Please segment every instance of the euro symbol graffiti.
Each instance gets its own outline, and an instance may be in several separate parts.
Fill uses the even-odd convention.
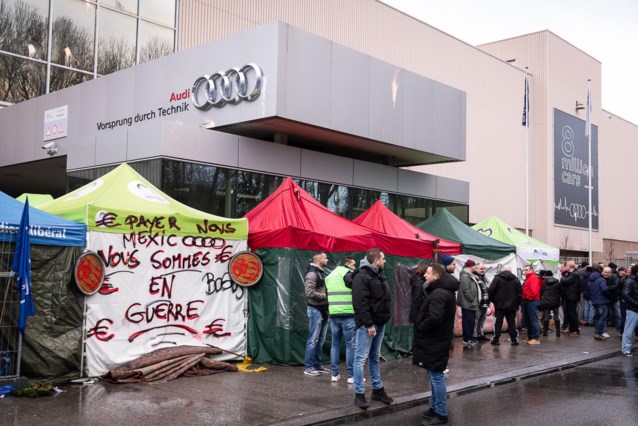
[[[87,333],[87,338],[95,336],[99,340],[105,342],[111,340],[114,336],[114,334],[108,334],[109,326],[113,324],[113,321],[107,318],[103,318],[98,321],[94,327],[89,329]],[[105,320],[109,325],[101,325]]]
[[[117,214],[116,213],[108,212],[104,212],[100,219],[96,219],[95,224],[96,226],[100,227],[104,227],[108,228],[120,226],[120,223],[115,223],[115,222],[117,218]]]

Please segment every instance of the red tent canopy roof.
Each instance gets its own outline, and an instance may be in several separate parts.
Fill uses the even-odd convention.
[[[438,244],[435,248],[442,253],[450,255],[457,255],[461,253],[461,244],[434,236],[415,226],[407,222],[388,209],[379,199],[373,205],[354,220],[353,222],[371,229],[391,235],[421,241],[427,241],[432,243],[439,239]]]
[[[261,248],[287,248],[333,252],[365,251],[376,246],[388,254],[411,257],[432,258],[433,250],[431,242],[387,235],[356,224],[334,213],[322,205],[294,182],[291,178],[286,178],[280,187],[266,199],[244,216],[249,220],[249,230],[248,245],[254,250]]]

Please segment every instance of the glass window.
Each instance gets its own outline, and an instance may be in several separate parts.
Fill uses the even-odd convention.
[[[58,0],[54,3],[53,12],[53,30],[51,59],[53,63],[89,71],[93,71],[95,20],[96,6],[88,3],[75,0]]]
[[[50,92],[52,92],[66,88],[92,79],[93,78],[92,74],[85,73],[52,66],[51,68],[50,87]]]
[[[175,4],[175,0],[140,0],[140,16],[142,19],[146,19],[175,28],[175,19],[176,13]]]
[[[0,5],[0,50],[22,55],[32,58],[43,60],[47,60],[48,31],[48,0],[1,0]]]
[[[139,62],[142,63],[168,55],[173,52],[174,42],[174,30],[170,29],[146,22],[141,21],[139,34],[140,52]]]
[[[131,17],[120,13],[105,9],[101,9],[99,19],[98,69],[98,73],[103,75],[107,74],[131,67],[135,64],[136,51],[135,47],[136,31],[136,18]]]
[[[104,6],[110,7],[119,11],[125,12],[133,14],[137,14],[138,0],[101,0],[100,4]]]
[[[38,62],[0,54],[0,101],[5,102],[15,103],[30,99],[44,94],[46,89],[46,66]]]
[[[236,209],[232,217],[241,217],[250,211],[271,194],[283,183],[284,177],[273,176],[250,172],[242,171],[234,171],[235,175],[235,182],[236,194],[234,194]]]
[[[230,170],[214,166],[180,162],[164,159],[162,167],[162,177],[161,188],[165,193],[178,201],[198,210],[221,216],[231,216],[230,208],[233,192],[230,176],[232,172]]]
[[[351,188],[352,198],[352,206],[351,217],[348,218],[352,220],[359,216],[381,197],[381,193],[378,191],[356,188]]]

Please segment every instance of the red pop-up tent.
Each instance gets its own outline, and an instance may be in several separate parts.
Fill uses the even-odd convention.
[[[434,248],[444,254],[453,255],[461,254],[461,244],[450,241],[434,236],[415,226],[407,222],[388,209],[379,199],[373,205],[354,220],[353,222],[368,228],[390,235],[415,240],[415,241],[433,243],[438,242]]]
[[[326,251],[330,261],[329,268],[333,268],[346,255],[354,256],[357,261],[362,259],[369,248],[380,248],[387,255],[384,273],[388,279],[393,300],[393,320],[386,325],[383,352],[387,357],[400,352],[406,354],[411,350],[412,327],[408,318],[410,303],[409,271],[425,259],[431,259],[433,252],[432,242],[391,236],[356,224],[330,211],[297,185],[288,177],[277,190],[245,216],[249,222],[248,246],[259,256],[263,263],[263,274],[260,282],[249,289],[248,352],[257,363],[303,364],[306,338],[308,334],[307,301],[304,291],[304,279],[313,252]]]
[[[277,190],[245,216],[249,221],[249,231],[248,244],[251,249],[256,250],[260,248],[288,248],[332,252],[364,252],[373,247],[380,248],[384,253],[392,255],[432,259],[433,253],[433,242],[436,238],[415,227],[416,231],[428,237],[420,240],[414,238],[414,232],[406,238],[397,234],[387,235],[384,230],[370,226],[364,227],[334,213],[325,207],[300,187],[291,178],[287,178]],[[460,244],[445,241],[445,253],[460,254]],[[395,216],[398,221],[403,220]]]

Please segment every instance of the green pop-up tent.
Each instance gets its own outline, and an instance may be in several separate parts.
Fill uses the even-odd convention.
[[[536,260],[557,262],[559,259],[559,249],[537,240],[519,231],[496,216],[492,216],[478,223],[471,228],[490,237],[508,244],[516,246],[516,253],[521,257],[531,262]]]
[[[452,214],[445,207],[437,210],[436,214],[415,226],[433,235],[449,240],[457,242],[461,244],[463,254],[468,254],[491,260],[502,258],[512,253],[516,253],[516,247],[489,237],[473,229],[462,222]]]
[[[89,376],[98,376],[156,349],[182,345],[203,346],[210,344],[224,348],[228,353],[227,358],[246,351],[246,291],[229,279],[229,263],[234,254],[247,250],[248,220],[219,217],[193,209],[167,196],[127,165],[123,164],[112,171],[77,190],[42,206],[42,210],[88,225],[87,249],[95,252],[104,263],[105,276],[97,292],[86,297],[85,343],[86,367]]]
[[[28,197],[29,201],[29,205],[33,207],[37,207],[41,205],[51,201],[55,198],[48,194],[42,194],[24,193],[15,199],[24,203]]]

